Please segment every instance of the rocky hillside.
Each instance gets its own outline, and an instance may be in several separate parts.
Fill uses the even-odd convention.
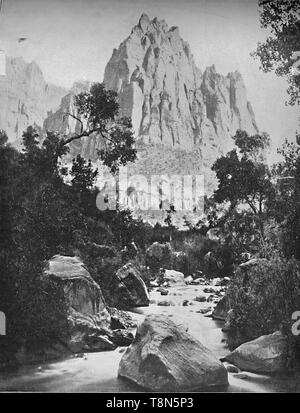
[[[6,76],[0,76],[0,128],[6,131],[10,140],[15,141],[20,139],[24,130],[30,125],[43,126],[44,119],[48,116],[48,112],[56,110],[59,106],[62,97],[67,93],[66,89],[49,84],[45,80],[42,72],[38,65],[34,62],[28,64],[20,57],[16,58],[6,58]]]

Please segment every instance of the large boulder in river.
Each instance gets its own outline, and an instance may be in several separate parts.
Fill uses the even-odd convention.
[[[44,276],[48,277],[58,283],[63,288],[66,299],[71,309],[83,314],[96,314],[104,310],[106,305],[100,287],[93,279],[79,257],[64,256],[60,255],[56,255],[48,261],[48,265],[44,272]]]
[[[185,285],[184,274],[180,272],[173,270],[165,270],[164,277],[164,281],[171,285],[180,285],[184,286]]]
[[[111,306],[121,309],[128,309],[133,307],[137,307],[148,306],[150,302],[149,295],[145,284],[138,269],[131,263],[127,263],[127,264],[120,268],[117,272],[113,278],[109,289],[111,293]]]
[[[285,336],[283,336],[281,332],[278,331],[274,333],[260,337],[252,341],[248,342],[241,345],[225,357],[225,360],[239,367],[240,369],[256,373],[275,373],[283,371],[286,367],[287,355],[287,340]]]
[[[132,342],[133,338],[132,332],[128,331],[129,323],[129,316],[126,316],[127,323],[118,322],[120,317],[120,312],[114,309],[107,310],[105,302],[103,298],[100,286],[93,280],[80,258],[67,256],[55,255],[48,263],[47,267],[44,272],[44,276],[56,282],[63,290],[67,306],[69,307],[68,314],[66,314],[67,328],[63,335],[59,338],[59,342],[69,351],[75,353],[86,351],[98,351],[113,350],[119,345],[128,345]],[[124,320],[125,315],[121,314]]]
[[[134,340],[121,359],[118,373],[119,377],[124,377],[147,389],[154,391],[191,391],[213,386],[226,386],[228,383],[227,372],[223,365],[214,357],[212,353],[193,337],[186,332],[182,326],[178,326],[168,317],[160,315],[148,315],[138,329]]]
[[[230,303],[228,298],[225,294],[217,304],[213,311],[212,316],[213,319],[224,321],[226,320],[228,313],[230,310]]]

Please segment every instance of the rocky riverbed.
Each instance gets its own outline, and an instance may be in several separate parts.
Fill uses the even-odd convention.
[[[119,364],[126,347],[119,347],[113,351],[109,351],[83,354],[83,357],[69,357],[64,360],[48,363],[2,370],[0,374],[0,391],[31,391],[54,392],[135,392],[144,390],[126,380],[116,378]],[[175,285],[167,288],[168,294],[162,296],[160,288],[154,288],[150,293],[151,302],[149,307],[135,308],[131,314],[138,323],[142,322],[147,314],[162,314],[172,319],[176,324],[180,323],[218,358],[224,357],[229,352],[226,343],[226,334],[222,332],[222,322],[211,318],[208,309],[212,306],[212,302],[207,300],[212,294],[209,289],[221,290],[223,288],[204,285]],[[293,375],[283,374],[274,376],[253,374],[245,371],[234,371],[228,373],[229,386],[217,389],[222,392],[300,392],[300,378]],[[196,298],[201,296],[205,296],[206,302]]]

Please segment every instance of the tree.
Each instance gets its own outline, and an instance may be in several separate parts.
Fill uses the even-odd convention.
[[[260,12],[260,19],[262,27],[269,30],[271,34],[264,43],[259,43],[256,52],[253,53],[253,56],[259,58],[261,63],[261,67],[266,73],[275,69],[275,73],[286,78],[289,84],[288,91],[290,98],[289,104],[299,103],[300,97],[300,5],[299,0],[259,0]]]
[[[94,83],[88,91],[83,92],[75,96],[75,106],[78,112],[77,116],[70,113],[67,114],[74,118],[80,123],[81,127],[80,132],[64,139],[63,145],[67,145],[73,141],[81,138],[96,134],[102,137],[104,141],[105,148],[99,151],[99,156],[114,174],[120,165],[124,165],[130,161],[134,161],[136,157],[136,150],[134,147],[134,139],[131,120],[127,117],[119,117],[119,105],[117,101],[117,93],[111,90],[106,90],[103,83]]]
[[[172,217],[176,212],[174,205],[171,204],[169,208],[169,209],[166,210],[167,215],[164,221],[167,225],[169,229],[169,241],[172,242],[174,225],[173,224]]]
[[[66,145],[75,140],[95,134],[102,138],[104,147],[98,151],[98,155],[103,162],[116,177],[116,196],[117,194],[116,206],[117,212],[119,209],[119,167],[135,160],[137,151],[134,146],[135,141],[132,128],[131,118],[119,116],[119,105],[117,101],[117,93],[111,90],[106,90],[103,83],[94,83],[88,91],[83,92],[75,96],[75,105],[78,112],[77,116],[70,113],[67,114],[74,118],[80,123],[81,127],[79,134],[72,135],[64,140],[63,145]]]
[[[94,184],[98,174],[98,169],[93,169],[91,161],[86,161],[79,153],[76,158],[73,159],[70,174],[72,177],[71,182],[73,186],[76,190],[80,192],[84,192],[92,188]]]
[[[250,207],[254,214],[262,214],[264,205],[272,189],[272,185],[270,181],[270,173],[267,165],[261,161],[262,157],[261,151],[265,149],[268,144],[268,138],[266,134],[250,136],[245,132],[238,130],[236,134],[233,138],[239,149],[239,154],[236,148],[216,160],[212,168],[216,173],[219,183],[218,188],[214,194],[215,201],[219,203],[229,202],[232,209],[241,203],[246,203]]]
[[[295,258],[300,259],[300,171],[300,148],[298,143],[289,142],[286,140],[282,147],[277,151],[283,156],[283,160],[275,165],[272,170],[273,176],[276,181],[276,190],[270,199],[268,207],[268,212],[275,220],[279,224],[282,231],[281,242],[284,255],[288,257],[294,256]],[[297,134],[296,139],[299,143],[299,134]]]
[[[44,140],[42,141],[39,134],[35,128],[30,125],[23,134],[23,148],[20,160],[21,160],[21,165],[27,176],[28,181],[30,181],[33,187],[35,183],[43,181],[55,180],[62,183],[62,176],[66,174],[66,169],[60,165],[59,159],[61,158],[69,152],[69,148],[63,144],[64,140],[58,134],[48,131]]]

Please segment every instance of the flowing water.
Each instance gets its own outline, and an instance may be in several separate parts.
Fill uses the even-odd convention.
[[[117,378],[118,367],[124,348],[119,348],[114,351],[87,354],[82,358],[68,358],[61,361],[46,363],[42,365],[28,366],[5,370],[0,373],[0,391],[58,392],[136,392],[144,391],[131,383],[122,379]],[[223,356],[228,352],[225,341],[225,335],[221,330],[222,324],[196,312],[200,309],[207,307],[209,303],[201,303],[194,301],[195,296],[203,293],[203,286],[171,287],[169,296],[162,296],[156,291],[151,291],[151,299],[156,302],[164,300],[172,301],[172,306],[159,306],[155,303],[145,308],[134,309],[133,317],[139,322],[143,321],[144,315],[156,313],[164,314],[176,322],[182,324],[219,358]],[[274,377],[253,374],[247,372],[243,378],[237,378],[234,373],[229,373],[229,386],[217,390],[221,392],[300,392],[300,379],[292,375],[282,375]],[[184,299],[188,299],[191,305],[185,306],[181,305]]]

